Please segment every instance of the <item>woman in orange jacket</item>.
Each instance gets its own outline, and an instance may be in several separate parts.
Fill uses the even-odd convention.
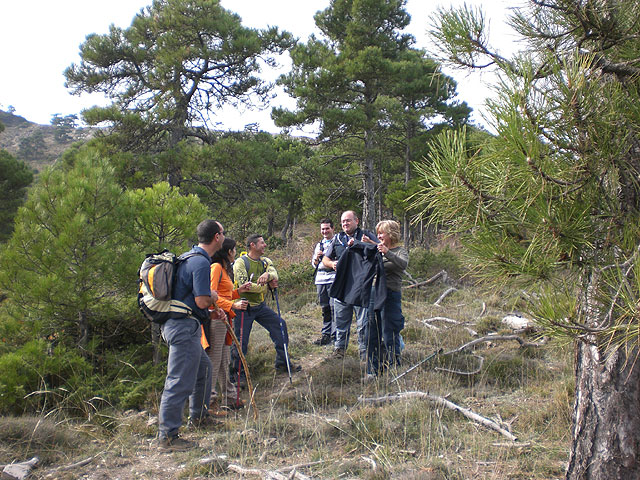
[[[212,364],[212,396],[210,405],[216,405],[215,391],[220,392],[219,403],[228,409],[239,409],[245,405],[236,395],[236,388],[229,378],[230,350],[232,339],[224,322],[230,323],[235,316],[234,310],[246,310],[248,304],[247,300],[240,299],[240,295],[252,285],[248,282],[235,289],[233,287],[233,274],[232,265],[235,259],[236,251],[236,242],[231,238],[225,238],[221,248],[212,256],[211,275],[211,290],[218,293],[217,305],[226,313],[221,319],[216,310],[211,309],[210,342],[208,354]],[[214,415],[224,416],[225,411],[212,407]],[[216,383],[220,384],[219,390],[216,390]]]

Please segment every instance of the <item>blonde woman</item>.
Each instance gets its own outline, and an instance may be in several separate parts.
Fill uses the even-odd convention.
[[[377,249],[382,255],[387,289],[385,303],[381,312],[376,312],[375,318],[370,319],[368,335],[368,348],[369,352],[367,366],[368,378],[376,376],[380,370],[379,360],[385,361],[382,357],[382,339],[386,350],[386,363],[391,367],[400,365],[401,357],[401,338],[400,333],[404,327],[404,318],[401,305],[401,291],[402,277],[408,265],[408,253],[406,249],[399,245],[401,235],[399,223],[393,220],[383,220],[376,225],[376,232],[378,240]]]

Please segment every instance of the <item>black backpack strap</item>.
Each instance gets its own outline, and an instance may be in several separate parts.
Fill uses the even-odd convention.
[[[247,276],[249,275],[250,265],[250,261],[249,256],[245,254],[240,257],[243,261],[245,265]],[[262,273],[264,273],[267,269],[266,261],[265,261],[261,258],[260,257],[260,261],[262,265],[263,269]]]

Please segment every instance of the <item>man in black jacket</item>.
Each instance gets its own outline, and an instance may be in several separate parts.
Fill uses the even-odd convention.
[[[343,358],[348,344],[353,314],[355,313],[357,326],[359,351],[361,359],[366,359],[366,332],[368,311],[367,304],[361,305],[353,303],[345,303],[354,300],[348,300],[334,298],[334,311],[336,322],[336,339],[334,349],[334,355],[339,358]],[[379,241],[374,233],[359,228],[359,219],[354,211],[349,210],[344,212],[341,217],[342,232],[335,236],[333,241],[325,250],[322,262],[325,267],[336,270],[340,259],[349,246],[353,245],[354,241],[360,241],[364,234],[376,243]]]

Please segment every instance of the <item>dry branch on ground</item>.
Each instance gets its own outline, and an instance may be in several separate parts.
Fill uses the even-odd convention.
[[[461,413],[466,417],[474,421],[503,435],[513,442],[517,441],[517,437],[512,434],[508,431],[500,426],[495,422],[485,417],[483,417],[468,409],[460,406],[442,397],[432,395],[426,392],[416,391],[411,391],[379,397],[359,397],[359,401],[363,403],[372,403],[377,404],[398,401],[415,398],[420,398],[427,399],[437,404]]]

